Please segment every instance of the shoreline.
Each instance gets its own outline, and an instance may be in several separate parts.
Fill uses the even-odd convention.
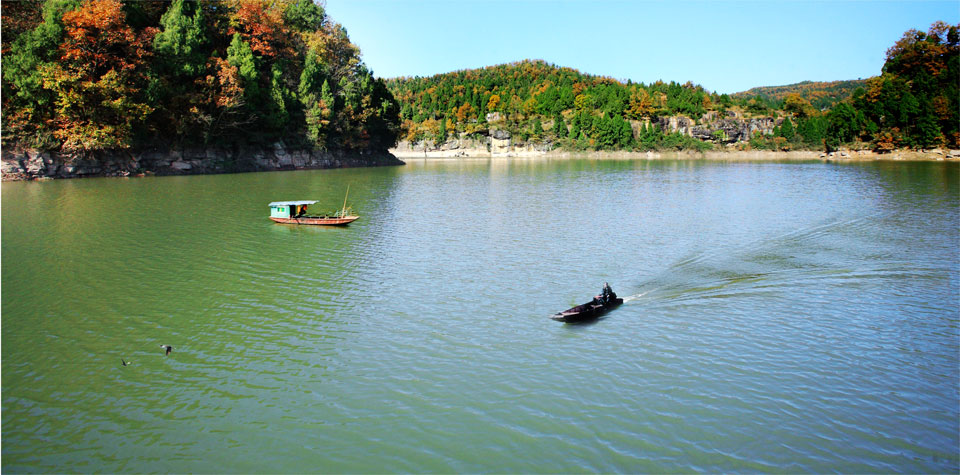
[[[540,158],[557,159],[672,160],[739,161],[821,161],[834,162],[899,161],[931,161],[960,162],[960,150],[944,150],[936,149],[923,151],[909,150],[899,150],[882,154],[867,150],[846,150],[829,153],[818,151],[803,150],[778,152],[761,150],[747,151],[729,151],[725,150],[700,152],[690,151],[645,152],[623,151],[544,151],[526,148],[508,152],[495,153],[479,148],[466,148],[427,150],[412,150],[407,147],[397,147],[388,150],[391,154],[402,160],[441,160],[480,159],[507,160]]]
[[[244,147],[226,148],[222,147],[172,148],[149,148],[88,152],[72,154],[8,147],[3,149],[0,170],[2,181],[21,181],[94,177],[130,177],[184,175],[208,175],[230,173],[385,166],[402,165],[403,161],[385,151],[379,150],[354,151],[334,150],[325,151],[290,148],[279,142],[270,147]]]

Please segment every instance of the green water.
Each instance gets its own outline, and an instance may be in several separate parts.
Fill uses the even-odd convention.
[[[960,174],[955,163],[736,163],[665,161],[476,161],[409,162],[405,167],[181,177],[2,183],[2,470],[19,472],[957,472],[960,458],[960,329]],[[344,229],[272,224],[267,202],[316,198],[315,210],[339,208],[349,184],[351,205],[362,218]],[[563,325],[548,315],[589,300],[606,280],[627,302],[592,325]],[[164,357],[161,343],[175,347]]]

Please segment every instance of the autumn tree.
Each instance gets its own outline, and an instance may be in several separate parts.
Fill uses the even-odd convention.
[[[457,110],[456,117],[458,122],[462,123],[473,117],[473,113],[474,111],[473,106],[469,103],[463,103]]]
[[[631,93],[630,98],[625,112],[630,118],[638,119],[651,116],[654,112],[653,101],[648,91],[642,88],[636,88]]]
[[[805,99],[801,95],[796,93],[792,93],[787,95],[784,101],[784,110],[793,114],[799,118],[812,116],[815,112],[814,107]]]
[[[59,48],[60,62],[43,67],[44,88],[53,91],[57,97],[53,133],[67,150],[88,150],[129,147],[132,143],[135,127],[144,121],[153,108],[147,103],[143,93],[147,82],[147,66],[150,54],[148,47],[154,32],[151,28],[138,33],[126,25],[121,3],[117,0],[87,0],[76,10],[66,12],[63,16],[64,39]]]
[[[306,41],[308,48],[316,51],[325,64],[325,68],[332,84],[339,84],[342,78],[352,78],[358,73],[361,65],[359,48],[350,41],[347,31],[342,25],[334,22],[325,22],[322,27],[309,35]]]
[[[500,96],[497,94],[492,94],[489,99],[487,103],[487,110],[491,111],[495,111],[499,109],[500,103]]]
[[[293,41],[289,30],[283,22],[283,12],[279,6],[268,0],[244,0],[239,2],[230,20],[229,34],[240,35],[241,39],[248,44],[252,52],[261,57],[273,59],[282,56],[290,57],[294,54]]]
[[[399,123],[399,105],[388,88],[365,67],[345,28],[328,19],[320,3],[309,0],[239,0],[123,2],[119,0],[46,0],[41,13],[38,2],[4,4],[3,107],[3,139],[28,145],[75,150],[120,148],[159,141],[186,146],[218,143],[271,144],[281,139],[291,145],[322,148],[383,149],[395,144]],[[22,12],[22,18],[10,19],[7,12]],[[471,107],[463,107],[461,113],[473,114]]]
[[[41,14],[42,21],[34,28],[21,33],[11,44],[9,51],[4,51],[2,64],[3,86],[3,139],[23,140],[28,145],[49,147],[54,139],[50,125],[55,113],[56,92],[44,87],[44,71],[54,66],[60,57],[59,47],[64,37],[63,14],[80,6],[80,0],[52,0],[44,3]],[[4,4],[4,40],[13,35],[7,28],[9,18],[5,15],[17,13],[16,7],[11,13],[9,5]]]
[[[5,2],[0,3],[0,18],[2,18],[3,34],[0,38],[0,42],[2,42],[2,53],[4,57],[11,53],[11,46],[13,41],[23,34],[35,29],[43,20],[43,12],[44,2],[40,0],[25,0],[27,1]]]
[[[894,142],[892,129],[896,128],[905,146],[928,147],[943,145],[960,146],[960,90],[956,78],[960,76],[960,25],[953,26],[937,21],[925,32],[910,30],[888,50],[881,76],[869,79],[866,86],[853,94],[853,105],[865,116],[865,124],[877,140],[883,140],[885,147]]]

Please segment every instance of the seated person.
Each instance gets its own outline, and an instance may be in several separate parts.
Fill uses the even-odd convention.
[[[594,299],[604,304],[611,302],[617,298],[615,293],[612,290],[608,283],[605,282],[601,294]]]

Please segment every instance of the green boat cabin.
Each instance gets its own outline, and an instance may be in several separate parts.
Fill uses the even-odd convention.
[[[271,217],[286,218],[296,217],[299,213],[301,209],[309,205],[316,203],[318,201],[304,200],[299,201],[285,201],[273,202],[269,204],[271,211]]]

